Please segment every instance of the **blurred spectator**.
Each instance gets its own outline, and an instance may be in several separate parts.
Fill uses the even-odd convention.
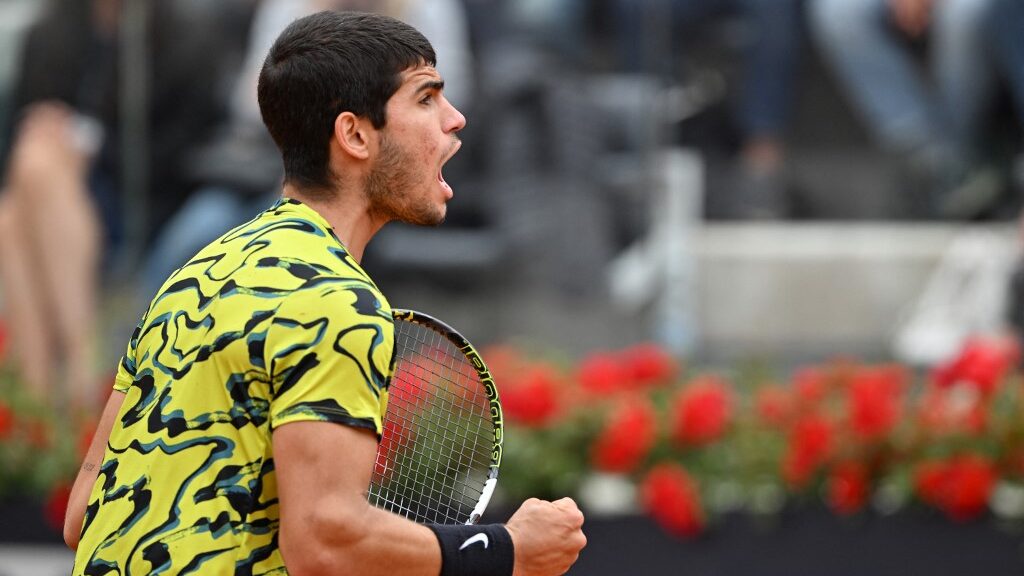
[[[1024,126],[1024,3],[1019,0],[995,0],[988,24],[988,29],[999,72],[1007,82],[1018,116],[1018,122]],[[1024,342],[1024,213],[1018,219],[1017,260],[1009,282],[1007,314],[1008,323],[1015,333],[1019,341]],[[1014,174],[1018,190],[1024,190],[1024,153],[1018,152]]]
[[[784,132],[789,118],[793,97],[793,87],[801,49],[801,17],[799,0],[618,0],[616,5],[625,43],[622,50],[628,68],[650,72],[664,72],[656,68],[674,60],[665,54],[666,44],[676,46],[676,39],[688,37],[699,26],[723,17],[738,17],[749,33],[742,41],[743,58],[743,88],[738,94],[737,123],[741,132],[742,141],[736,181],[732,187],[732,197],[721,202],[725,216],[745,218],[775,218],[787,216],[790,209],[783,171],[785,159]],[[656,28],[662,24],[673,26],[669,35]],[[657,46],[659,37],[665,41]],[[682,77],[683,84],[691,79]]]
[[[231,228],[246,221],[271,204],[278,195],[283,172],[275,146],[262,124],[256,100],[256,81],[264,59],[274,39],[293,20],[315,11],[329,9],[383,12],[408,22],[422,32],[434,46],[445,85],[446,97],[457,107],[467,106],[472,94],[473,80],[472,60],[462,3],[458,0],[405,0],[401,1],[333,0],[261,0],[252,23],[244,64],[234,83],[229,116],[210,145],[199,150],[191,157],[190,170],[200,185],[170,221],[155,242],[143,273],[143,298],[154,294],[171,273],[204,246]]]
[[[1024,3],[1017,0],[994,0],[988,24],[994,53],[996,57],[1000,72],[1004,75],[1009,84],[1017,111],[1022,122],[1024,122]]]
[[[995,0],[989,23],[990,36],[999,71],[1007,83],[1017,112],[1020,124],[1024,126],[1024,3],[1019,0]],[[1019,191],[1024,191],[1024,152],[1019,151],[1014,170],[1015,182]]]
[[[910,216],[971,218],[988,207],[1001,191],[1000,177],[980,158],[979,133],[993,88],[992,64],[987,51],[984,22],[993,0],[811,0],[808,6],[811,31],[853,102],[881,146],[898,157],[907,177]],[[926,49],[925,70],[919,65],[918,50]]]
[[[96,274],[103,242],[101,229],[113,233],[116,205],[110,183],[113,171],[112,158],[101,153],[102,141],[115,123],[116,107],[114,102],[118,5],[114,1],[54,3],[28,35],[13,105],[20,115],[8,155],[3,194],[0,198],[0,265],[5,311],[9,318],[18,368],[29,389],[40,397],[54,395],[53,383],[59,359],[64,361],[67,374],[79,376],[71,391],[80,395],[93,371]]]
[[[0,284],[20,375],[31,392],[55,405],[89,406],[94,400],[97,354],[97,293],[103,260],[121,239],[119,147],[119,34],[122,22],[121,0],[52,1],[27,36],[13,99],[15,120],[6,124],[14,130],[4,161],[5,170],[0,205]],[[217,18],[226,4],[181,0],[153,3],[148,35],[151,41],[150,164],[147,224],[154,228],[180,197],[184,187],[180,166],[181,152],[198,140],[219,112],[214,99],[219,71],[215,67],[224,37]]]
[[[588,0],[469,0],[470,4],[476,3],[486,5],[493,18],[500,19],[501,33],[508,34],[559,57],[570,66],[580,67],[588,65],[588,29],[590,17],[588,10],[601,10],[600,1]],[[493,34],[482,40],[489,43],[495,39]]]

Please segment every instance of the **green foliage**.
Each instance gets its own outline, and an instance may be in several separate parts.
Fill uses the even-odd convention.
[[[78,446],[81,439],[72,418],[65,418],[32,399],[22,390],[13,374],[8,370],[0,368],[0,498],[14,494],[27,494],[44,495],[57,486],[72,481],[78,465]]]

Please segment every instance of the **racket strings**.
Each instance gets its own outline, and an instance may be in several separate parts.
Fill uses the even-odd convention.
[[[489,471],[493,434],[489,403],[477,371],[468,358],[446,338],[434,330],[410,322],[396,321],[396,365],[391,387],[382,440],[370,490],[370,500],[376,505],[419,522],[465,523],[482,494]]]
[[[456,479],[462,471],[456,468],[460,461],[465,461],[465,455],[477,442],[474,434],[468,433],[461,427],[449,427],[441,429],[440,444],[459,448],[445,457],[434,451],[413,446],[411,454],[405,456],[420,466],[419,470],[412,469],[406,476],[405,494],[403,500],[412,499],[410,492],[419,492],[426,499],[417,506],[395,502],[402,508],[417,517],[422,517],[432,509],[437,510],[441,520],[457,520],[465,517],[457,505],[453,504],[450,499],[456,490],[471,503],[474,502],[482,485],[471,488],[465,485],[457,486]],[[450,402],[441,404],[433,403],[434,407],[440,406],[443,410],[450,410],[454,407]],[[399,444],[407,444],[412,440],[407,433]],[[474,436],[471,444],[470,435]]]

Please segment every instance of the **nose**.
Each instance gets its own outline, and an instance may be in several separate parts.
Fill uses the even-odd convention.
[[[457,132],[463,129],[466,124],[466,119],[462,113],[449,102],[445,100],[449,109],[445,119],[445,123],[444,127],[446,132]]]

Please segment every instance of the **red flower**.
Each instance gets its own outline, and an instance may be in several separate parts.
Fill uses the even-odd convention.
[[[686,445],[701,445],[711,443],[719,438],[730,423],[732,415],[732,398],[728,383],[715,376],[703,376],[694,380],[681,390],[675,399],[673,409],[672,436],[678,443]]]
[[[761,422],[772,427],[783,427],[791,417],[793,410],[792,398],[786,388],[776,384],[770,384],[759,388],[756,393],[755,400],[756,413]]]
[[[528,368],[500,391],[503,414],[510,422],[519,423],[528,426],[540,427],[549,424],[558,411],[559,407],[558,391],[560,387],[558,375],[552,368],[542,365],[536,365]]]
[[[949,482],[946,495],[944,509],[949,516],[956,520],[966,520],[976,517],[982,513],[986,508],[997,478],[996,470],[992,462],[986,458],[978,455],[968,454],[955,459],[951,464],[948,478]]]
[[[644,508],[663,528],[672,533],[684,536],[693,536],[700,533],[704,525],[704,513],[701,506],[698,486],[683,467],[675,464],[661,464],[650,471],[643,481],[640,490],[641,501]]]
[[[977,454],[965,454],[946,461],[927,461],[918,465],[914,477],[914,486],[919,498],[923,501],[941,509],[952,519],[963,521],[976,517],[982,513],[986,508],[997,478],[995,467],[991,460]]]
[[[395,463],[400,460],[400,454],[413,444],[414,432],[406,426],[402,419],[392,419],[384,423],[375,461],[374,472],[386,480],[390,478]]]
[[[829,374],[821,368],[812,367],[802,369],[796,372],[793,376],[793,386],[796,392],[796,397],[802,405],[813,408],[824,398],[828,391],[829,383]]]
[[[1012,338],[992,338],[988,339],[974,338],[967,342],[957,357],[935,369],[933,376],[934,381],[945,388],[960,382],[970,382],[985,395],[993,393],[998,387],[1009,370],[1020,361],[1020,345]]]
[[[863,508],[869,494],[868,477],[867,472],[863,464],[851,461],[842,463],[833,468],[829,477],[827,498],[829,506],[839,514],[846,515],[854,513]]]
[[[983,433],[988,425],[988,405],[991,400],[983,396],[974,385],[962,380],[949,387],[931,386],[924,393],[919,401],[918,416],[922,430],[932,434],[942,436],[961,433],[978,434]]]
[[[10,437],[15,427],[15,416],[13,410],[4,403],[0,402],[0,441],[4,440]]]
[[[919,499],[924,502],[939,507],[943,504],[949,473],[949,467],[945,461],[927,460],[918,464],[915,468],[913,482],[915,491]]]
[[[812,476],[827,459],[832,449],[834,432],[832,424],[822,416],[812,414],[804,417],[796,423],[791,431],[786,453],[782,463],[784,480],[793,488],[801,488],[805,486]]]
[[[609,472],[632,472],[649,452],[656,439],[656,420],[654,410],[648,402],[635,401],[619,406],[610,416],[603,431],[592,447],[591,459],[595,468]]]
[[[631,369],[616,355],[605,353],[591,355],[584,359],[576,369],[576,379],[584,391],[597,396],[604,396],[630,387]]]
[[[630,347],[622,351],[620,357],[629,378],[629,382],[635,387],[644,387],[655,386],[668,383],[673,379],[678,370],[678,363],[664,348],[652,343],[645,343]]]
[[[62,531],[71,493],[71,486],[67,484],[60,484],[51,490],[44,504],[44,518],[49,526],[57,531]]]
[[[386,410],[414,414],[427,408],[427,400],[430,388],[436,385],[433,381],[433,377],[427,368],[413,365],[412,363],[406,363],[395,372],[388,387],[387,404]]]
[[[847,392],[847,408],[852,430],[860,439],[873,440],[886,436],[897,424],[902,414],[902,405],[903,373],[889,369],[876,369],[860,369],[853,377]]]

